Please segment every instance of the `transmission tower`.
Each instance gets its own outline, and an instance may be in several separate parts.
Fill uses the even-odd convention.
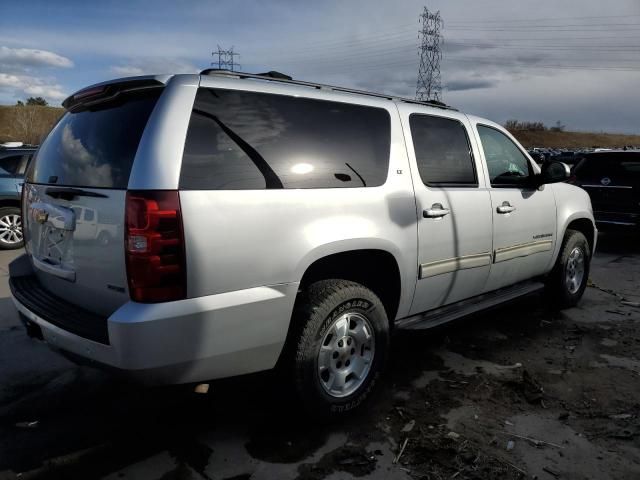
[[[416,94],[416,100],[425,101],[442,101],[442,93],[440,67],[440,61],[442,58],[441,46],[444,41],[440,31],[443,27],[443,22],[439,11],[431,13],[425,6],[423,12],[420,16],[419,21],[423,27],[419,31],[419,37],[421,40],[421,44],[419,48],[420,56]]]
[[[217,51],[212,52],[212,56],[215,58],[217,55],[217,62],[212,62],[211,65],[216,66],[220,69],[224,69],[228,70],[235,71],[235,68],[241,68],[241,65],[235,62],[234,56],[240,56],[239,54],[234,52],[234,48],[233,46],[228,50],[223,50],[218,44]]]

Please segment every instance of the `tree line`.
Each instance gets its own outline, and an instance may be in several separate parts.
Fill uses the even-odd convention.
[[[546,126],[543,122],[537,121],[521,121],[512,119],[506,121],[504,125],[506,129],[511,132],[520,131],[548,131],[561,132],[565,131],[566,126],[559,120],[554,124],[556,125],[550,127]]]

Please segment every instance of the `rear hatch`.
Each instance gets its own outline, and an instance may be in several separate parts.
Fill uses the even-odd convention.
[[[43,143],[27,171],[23,202],[25,247],[31,258],[38,281],[43,288],[63,300],[100,315],[108,316],[129,299],[124,247],[125,205],[130,173],[143,132],[162,90],[160,82],[129,82],[125,84],[113,84],[83,91],[64,102],[68,110]]]
[[[600,152],[587,155],[575,168],[573,172],[576,178],[576,184],[585,189],[590,195],[593,207],[595,212],[604,212],[616,214],[635,214],[640,213],[640,152]]]

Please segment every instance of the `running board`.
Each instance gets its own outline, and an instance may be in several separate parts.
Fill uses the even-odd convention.
[[[544,288],[544,283],[537,281],[529,281],[487,293],[419,314],[403,318],[396,321],[395,327],[405,329],[428,329],[442,324],[501,304],[535,292]]]

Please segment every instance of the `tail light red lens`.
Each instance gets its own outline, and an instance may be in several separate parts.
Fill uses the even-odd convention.
[[[566,183],[573,184],[576,182],[577,178],[575,174],[572,174],[566,181]]]
[[[128,191],[126,199],[126,220],[125,247],[129,290],[132,300],[144,303],[153,303],[177,300],[186,298],[186,265],[184,247],[184,238],[179,195],[177,191]]]

